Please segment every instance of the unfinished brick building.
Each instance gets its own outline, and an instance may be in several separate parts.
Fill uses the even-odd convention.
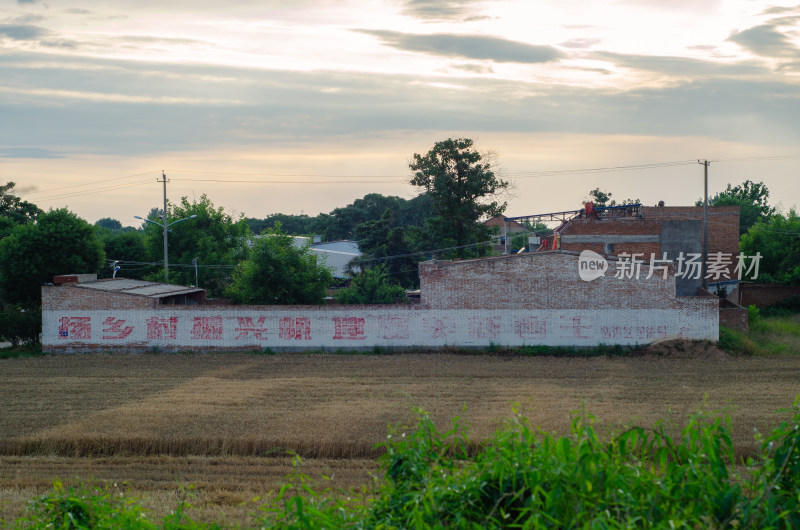
[[[678,207],[627,205],[604,209],[586,209],[559,213],[510,218],[509,221],[534,220],[548,216],[561,215],[562,222],[549,237],[543,239],[540,250],[562,249],[576,251],[591,250],[606,257],[636,256],[645,261],[650,261],[651,256],[660,259],[676,260],[680,255],[703,254],[703,227],[704,211],[703,207],[682,206]],[[709,227],[708,257],[713,258],[719,253],[732,260],[726,267],[724,275],[710,279],[709,283],[727,282],[735,285],[738,275],[735,270],[739,247],[739,206],[734,206],[709,207]],[[676,283],[677,294],[684,296],[694,295],[703,282],[701,278],[679,278]]]

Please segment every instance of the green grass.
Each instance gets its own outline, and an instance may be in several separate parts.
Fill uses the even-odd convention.
[[[0,349],[0,359],[5,359],[25,357],[32,357],[45,355],[42,351],[41,344],[35,344],[33,345],[27,345],[11,346]]]

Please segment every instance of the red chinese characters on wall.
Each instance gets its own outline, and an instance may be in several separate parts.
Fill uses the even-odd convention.
[[[125,326],[126,319],[116,319],[113,317],[107,317],[103,323],[103,339],[106,340],[110,339],[117,340],[127,338],[135,328],[132,326]]]
[[[267,340],[268,329],[265,325],[266,321],[266,317],[259,317],[255,323],[253,317],[237,317],[238,325],[235,329],[238,334],[235,338],[237,340],[245,338],[252,334],[257,340]]]
[[[482,339],[495,339],[499,336],[501,328],[500,317],[472,317],[468,319],[468,333],[471,338]]]
[[[364,332],[365,319],[358,317],[334,317],[334,333],[333,340],[365,340],[365,330]]]
[[[310,318],[300,317],[302,318],[296,318],[284,317],[279,322],[279,338],[285,340],[311,340],[311,325]]]
[[[587,340],[591,338],[588,334],[592,326],[586,322],[591,320],[584,317],[572,317],[561,315],[561,320],[562,338]]]
[[[514,322],[514,331],[521,339],[535,339],[544,338],[547,334],[546,320],[536,317],[524,317]]]
[[[193,317],[193,326],[190,335],[191,339],[200,340],[222,340],[223,336],[223,318],[220,316],[215,316],[211,317]]]
[[[177,337],[177,331],[178,317],[161,318],[157,317],[151,317],[146,320],[147,335],[147,339],[158,340],[175,340]]]
[[[379,317],[379,336],[384,339],[409,339],[410,335],[409,328],[409,317]]]
[[[425,317],[423,320],[423,333],[427,336],[434,339],[448,339],[448,334],[452,334],[456,333],[456,327],[454,322],[447,318],[429,317]]]
[[[62,317],[59,321],[59,328],[58,333],[60,339],[91,339],[91,317]]]

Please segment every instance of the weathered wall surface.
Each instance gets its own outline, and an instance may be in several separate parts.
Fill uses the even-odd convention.
[[[150,298],[122,293],[105,292],[87,289],[72,285],[42,287],[42,307],[52,309],[65,309],[69,308],[90,309],[101,307],[113,307],[117,309],[124,309],[151,308],[156,306],[155,301]]]
[[[486,346],[490,344],[517,346],[538,344],[558,346],[590,346],[600,344],[642,344],[658,340],[676,338],[716,340],[718,331],[717,313],[696,299],[690,299],[680,310],[658,309],[642,310],[626,309],[604,310],[437,310],[408,306],[351,306],[339,308],[286,306],[280,307],[213,307],[202,309],[196,306],[141,310],[44,310],[43,315],[43,349],[48,352],[113,351],[167,351],[259,349],[269,348],[274,350],[315,348],[336,349],[372,348],[376,346],[399,347]]]
[[[67,287],[43,288],[43,350],[48,352],[99,351],[165,351],[259,349],[354,349],[381,346],[403,348],[422,347],[507,345],[593,346],[600,344],[633,345],[674,338],[718,340],[719,305],[716,297],[676,297],[674,272],[654,269],[649,278],[650,267],[643,263],[638,274],[616,275],[621,262],[611,259],[606,274],[589,282],[580,279],[578,254],[565,252],[543,252],[459,262],[424,262],[420,268],[422,299],[421,305],[361,306],[181,306],[129,307],[104,298],[82,298],[83,289]],[[81,297],[70,301],[63,298],[80,291]]]
[[[679,309],[683,306],[675,294],[675,272],[668,273],[665,279],[663,270],[654,267],[652,276],[649,265],[641,263],[638,272],[617,270],[621,263],[615,259],[608,259],[609,267],[604,276],[588,282],[580,278],[578,254],[559,251],[549,251],[458,262],[448,261],[433,261],[420,263],[421,302],[424,307],[442,309],[615,309],[623,308],[640,309]]]
[[[792,296],[800,296],[800,286],[787,286],[779,284],[749,283],[739,283],[739,305],[746,307],[750,305],[754,305],[760,308],[764,308],[778,303]]]

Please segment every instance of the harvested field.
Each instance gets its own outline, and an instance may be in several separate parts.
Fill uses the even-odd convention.
[[[0,360],[0,398],[5,407],[0,419],[0,500],[0,520],[17,514],[26,500],[57,478],[91,480],[121,486],[146,497],[156,511],[168,510],[178,498],[176,483],[194,484],[210,519],[220,516],[243,523],[252,507],[246,501],[273,488],[291,469],[287,452],[294,451],[306,459],[302,470],[313,477],[334,476],[328,485],[344,491],[370,482],[375,469],[376,444],[385,438],[387,425],[414,422],[413,406],[425,408],[443,428],[456,415],[468,420],[474,442],[487,438],[512,412],[513,404],[535,424],[546,430],[563,433],[569,429],[570,412],[582,406],[597,416],[600,429],[617,429],[631,423],[648,426],[660,419],[672,419],[679,427],[693,410],[727,408],[733,420],[733,439],[739,456],[753,451],[753,428],[766,433],[782,419],[774,411],[789,406],[800,389],[800,357],[730,357],[714,354],[700,359],[679,355],[602,358],[560,358],[437,354],[355,355],[286,354],[270,356],[221,354],[217,355],[77,355]]]

